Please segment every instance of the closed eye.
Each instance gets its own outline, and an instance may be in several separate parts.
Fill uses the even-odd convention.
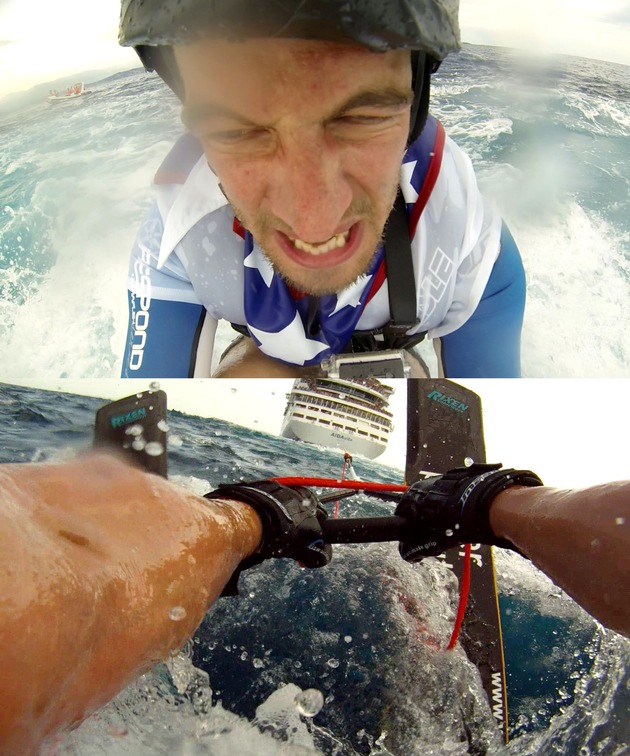
[[[239,129],[237,130],[229,130],[214,132],[205,135],[206,138],[226,143],[233,143],[244,140],[257,133],[257,130],[247,129]]]
[[[224,129],[214,131],[206,130],[198,136],[204,148],[214,152],[237,156],[265,154],[272,150],[275,143],[275,138],[272,132],[265,128],[250,128]]]
[[[342,116],[336,119],[336,122],[360,125],[376,125],[386,123],[395,119],[395,115],[380,116],[364,115],[345,115],[347,116]]]

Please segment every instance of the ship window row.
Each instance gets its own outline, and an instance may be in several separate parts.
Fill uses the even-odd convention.
[[[337,417],[346,417],[349,415],[353,417],[369,420],[371,425],[376,428],[390,430],[392,425],[389,420],[380,418],[371,413],[349,408],[344,413],[334,412],[339,407],[336,403],[318,399],[312,399],[304,400],[296,399],[294,402],[294,407],[308,408],[316,405],[322,413],[331,414]]]
[[[392,429],[389,423],[368,422],[369,426],[379,431],[385,431],[387,432]],[[348,421],[347,415],[345,415],[342,413],[320,410],[320,411],[333,417],[339,418]],[[294,415],[302,417],[304,416],[294,411]],[[308,405],[297,405],[305,408],[303,409],[308,409]],[[322,418],[318,419],[323,422]],[[350,427],[355,427],[354,425]],[[351,419],[354,420],[354,417]]]
[[[325,395],[337,400],[343,401],[346,399],[350,400],[354,403],[375,411],[381,412],[389,415],[388,406],[387,402],[377,400],[369,401],[349,391],[345,393],[344,399],[338,393],[321,390],[319,392],[319,396]]]
[[[368,433],[367,431],[358,430],[358,434],[362,436],[371,438],[375,440],[380,441],[384,443],[387,443],[388,439],[385,437],[377,435],[372,433]]]
[[[296,381],[294,387],[303,389],[320,391],[324,390],[347,393],[351,391],[355,391],[365,395],[367,394],[371,396],[375,395],[385,400],[392,392],[392,390],[382,385],[375,379],[368,379],[360,385],[355,384],[343,387],[335,380],[332,381],[326,378],[316,378],[304,377]]]
[[[337,393],[321,391],[320,395],[326,395],[338,400],[343,401],[347,400],[365,407],[369,409],[374,409],[378,411],[386,411],[387,407],[386,403],[378,400],[370,401],[352,392],[347,392],[343,397]]]
[[[359,432],[357,434],[387,443],[388,439],[385,437],[364,431],[356,428],[320,418],[310,415],[303,415],[302,413],[294,412],[292,416],[299,418],[310,420],[326,425],[331,425],[336,428],[348,431],[352,433]]]
[[[371,391],[367,391],[357,386],[345,386],[347,387],[336,386],[332,388],[327,385],[325,381],[317,380],[315,382],[317,392],[321,393],[325,391],[333,395],[339,395],[341,392],[347,396],[351,396],[363,401],[368,401],[372,403],[379,401],[385,403],[385,400],[380,396],[375,396]]]

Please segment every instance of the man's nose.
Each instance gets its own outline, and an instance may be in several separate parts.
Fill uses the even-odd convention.
[[[275,156],[267,195],[272,213],[288,225],[297,238],[312,243],[322,243],[344,229],[339,227],[353,199],[352,186],[344,168],[343,157],[343,148],[328,139],[323,131],[306,134],[302,132],[283,139]]]

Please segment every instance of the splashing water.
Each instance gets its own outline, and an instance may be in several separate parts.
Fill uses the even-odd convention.
[[[314,689],[308,689],[299,693],[294,700],[297,711],[303,716],[308,717],[313,717],[320,712],[324,705],[324,697],[320,690]]]

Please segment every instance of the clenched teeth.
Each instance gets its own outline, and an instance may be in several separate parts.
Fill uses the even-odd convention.
[[[323,254],[344,246],[347,242],[350,234],[350,229],[346,232],[332,237],[327,241],[320,244],[313,244],[303,241],[300,239],[293,239],[292,242],[297,249],[316,255]]]

